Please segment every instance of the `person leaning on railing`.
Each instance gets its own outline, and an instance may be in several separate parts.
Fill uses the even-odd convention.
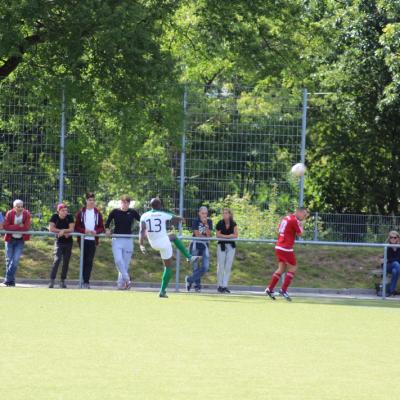
[[[391,279],[389,291],[388,296],[394,296],[396,293],[397,284],[400,276],[400,248],[388,247],[387,250],[387,273],[391,273]],[[388,237],[387,242],[393,245],[400,244],[400,234],[396,231],[390,231]],[[383,265],[383,257],[381,261]]]
[[[198,260],[192,263],[193,272],[191,276],[185,276],[185,284],[187,291],[190,291],[193,284],[195,285],[195,292],[201,292],[201,280],[203,276],[209,269],[209,245],[208,241],[192,241],[190,245],[190,252],[193,257],[198,257]],[[203,206],[199,208],[198,217],[193,222],[192,226],[193,236],[199,238],[208,238],[212,236],[213,225],[211,220],[208,216],[208,211],[207,207]]]
[[[217,252],[217,271],[218,287],[217,291],[220,293],[231,293],[228,288],[229,280],[234,259],[235,256],[236,246],[234,241],[226,241],[222,240],[218,241]],[[222,218],[216,225],[216,237],[223,239],[236,239],[238,236],[238,228],[236,223],[233,218],[233,214],[229,208],[223,209]]]
[[[118,272],[117,287],[121,290],[128,290],[131,286],[131,280],[129,272],[129,268],[134,250],[134,243],[132,238],[128,237],[117,237],[112,239],[112,250],[115,263]],[[126,195],[123,195],[120,200],[120,208],[113,209],[106,220],[105,226],[107,235],[111,235],[110,225],[113,221],[115,234],[127,234],[131,235],[134,221],[140,221],[140,215],[135,209],[129,208],[131,201],[130,197]]]
[[[84,252],[83,257],[83,287],[90,290],[90,286],[89,282],[93,266],[93,262],[97,246],[99,242],[99,239],[97,235],[105,232],[102,214],[95,206],[95,194],[89,191],[86,195],[86,206],[82,207],[80,211],[76,214],[75,221],[75,231],[86,235],[82,243],[80,235],[77,237],[78,243],[81,249],[83,248]]]
[[[66,280],[69,267],[69,263],[72,251],[73,241],[72,237],[70,234],[74,232],[74,219],[68,212],[68,206],[62,203],[57,205],[57,213],[53,214],[49,222],[48,230],[51,232],[56,234],[56,238],[54,246],[54,259],[50,275],[50,279],[49,288],[54,288],[54,285],[57,273],[61,260],[63,261],[60,284],[60,288],[67,288],[65,281]]]
[[[15,286],[15,277],[21,255],[22,255],[24,247],[24,243],[30,239],[30,235],[22,233],[29,230],[31,226],[31,216],[28,210],[24,208],[22,200],[17,199],[13,203],[13,208],[6,213],[3,229],[9,231],[15,231],[15,233],[6,233],[5,239],[6,276],[3,285],[11,287],[11,286]]]

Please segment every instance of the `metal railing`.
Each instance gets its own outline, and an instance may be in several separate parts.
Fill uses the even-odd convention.
[[[387,216],[375,214],[342,214],[314,212],[311,215],[306,238],[312,240],[321,240],[347,242],[363,242],[376,243],[381,241],[385,241],[389,231],[400,229],[400,216]]]
[[[382,285],[382,294],[381,299],[386,300],[387,266],[388,262],[387,257],[387,250],[389,247],[396,248],[400,248],[400,245],[392,245],[388,243],[367,243],[326,241],[304,240],[295,241],[297,245],[327,246],[336,247],[358,247],[383,248],[384,258],[383,256]],[[81,237],[81,241],[86,237],[117,238],[131,238],[136,239],[140,235],[134,234],[129,235],[127,234],[105,234],[91,235],[74,232],[74,233],[69,234],[74,237]],[[239,238],[235,239],[223,239],[223,241],[227,241],[249,243],[257,243],[274,245],[277,241],[274,239],[254,239]],[[83,274],[84,246],[80,246],[79,282],[79,287],[83,288]],[[18,231],[18,233],[26,234],[34,236],[41,236],[56,237],[56,233],[41,231]],[[179,238],[186,241],[219,241],[222,239],[216,237],[202,238],[187,236],[179,236]],[[178,262],[177,264],[175,288],[179,292],[180,276],[180,264]],[[0,230],[0,235],[7,233],[17,233],[14,231]]]

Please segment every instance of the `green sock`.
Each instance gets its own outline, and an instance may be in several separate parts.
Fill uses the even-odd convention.
[[[165,292],[172,275],[172,271],[170,267],[165,267],[164,270],[162,277],[161,292],[163,293]]]
[[[181,240],[177,238],[173,241],[173,242],[180,252],[188,259],[192,258],[191,257],[190,253],[188,251]]]

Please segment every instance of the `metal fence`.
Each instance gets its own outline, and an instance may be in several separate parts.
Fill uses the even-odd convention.
[[[343,214],[321,213],[313,213],[307,227],[306,234],[306,239],[311,240],[349,242],[355,242],[378,243],[386,241],[389,231],[394,230],[400,230],[400,216],[389,216],[362,214]]]
[[[299,186],[299,182],[291,179],[289,171],[292,164],[305,160],[305,143],[307,100],[307,92],[294,94],[281,89],[272,91],[268,90],[232,86],[218,87],[214,86],[200,87],[188,86],[185,91],[184,104],[184,120],[182,165],[180,213],[190,219],[194,216],[199,206],[205,203],[212,203],[233,194],[242,197],[247,194],[253,201],[268,203],[271,187],[275,187],[278,195],[287,196],[289,200],[303,202],[303,186]]]
[[[158,129],[157,140],[149,150],[159,149],[148,154],[144,150],[139,158],[127,158],[123,168],[129,170],[125,180],[134,181],[133,194],[142,204],[150,195],[160,194],[168,205],[191,219],[200,204],[215,201],[234,193],[242,196],[247,192],[255,201],[267,201],[269,188],[274,185],[280,193],[295,199],[299,196],[299,183],[290,181],[288,172],[291,165],[305,159],[306,98],[299,93],[290,93],[283,89],[266,89],[225,85],[221,87],[187,85],[169,88],[171,110],[163,110],[174,123],[164,117],[150,128]],[[105,153],[102,161],[112,160],[109,155],[119,148],[123,149],[127,135],[134,139],[136,129],[146,129],[142,126],[134,127],[125,136],[116,134],[109,125],[116,124],[114,129],[118,130],[115,114],[106,121],[99,121],[102,112],[86,107],[65,81],[53,82],[48,86],[15,80],[0,82],[0,142],[1,150],[0,175],[1,203],[8,206],[16,196],[22,198],[34,214],[41,214],[45,208],[51,209],[58,200],[67,199],[73,208],[87,189],[103,190],[114,176],[107,171],[110,166],[106,162],[93,168],[90,158],[93,151]],[[138,110],[130,109],[132,122]],[[171,138],[180,136],[175,144]],[[157,120],[159,116],[155,115],[149,119]],[[109,199],[106,192],[103,199]],[[166,136],[162,131],[170,131]]]
[[[170,88],[170,95],[174,98],[169,112],[175,115],[176,123],[173,127],[161,126],[168,134],[160,135],[160,160],[145,154],[138,159],[127,160],[125,164],[131,164],[126,180],[132,182],[132,196],[143,206],[151,195],[162,195],[166,205],[185,217],[189,227],[198,207],[203,204],[214,206],[229,195],[246,196],[262,210],[269,208],[273,191],[284,204],[281,208],[289,209],[303,202],[304,180],[293,180],[288,172],[292,163],[305,160],[308,91],[292,93],[282,89],[238,87],[234,85],[216,86],[187,85]],[[67,199],[73,212],[80,206],[82,195],[88,190],[100,190],[104,204],[117,196],[109,191],[113,173],[107,171],[109,164],[91,167],[90,156],[91,147],[102,145],[101,151],[105,153],[112,149],[123,147],[123,138],[104,131],[105,127],[96,121],[96,116],[83,107],[63,83],[56,82],[44,87],[34,82],[2,81],[0,85],[0,210],[4,211],[11,206],[13,198],[22,198],[34,216],[34,229],[45,228],[56,203]],[[306,240],[353,242],[383,242],[389,230],[400,228],[400,216],[314,213],[307,225]],[[168,143],[170,133],[168,129],[178,129],[177,143]],[[270,234],[266,232],[258,237],[271,238]]]
[[[0,203],[3,209],[10,205],[13,199],[18,198],[22,199],[35,216],[39,219],[61,199],[68,198],[72,203],[76,203],[81,195],[90,184],[82,166],[81,159],[76,149],[77,135],[66,130],[66,122],[73,111],[72,106],[67,106],[64,90],[61,85],[51,86],[44,88],[31,83],[15,82],[1,82],[0,87]]]

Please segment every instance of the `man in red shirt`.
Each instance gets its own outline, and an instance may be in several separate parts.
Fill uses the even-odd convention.
[[[287,216],[281,220],[278,231],[279,233],[277,242],[275,246],[275,254],[278,261],[278,269],[275,271],[269,284],[265,291],[266,295],[275,300],[274,289],[285,270],[287,272],[282,287],[279,292],[283,297],[289,301],[291,301],[291,299],[287,292],[287,290],[292,281],[297,268],[297,263],[293,248],[295,242],[296,236],[302,236],[304,231],[304,222],[308,215],[307,209],[300,207],[296,209],[295,213]]]
[[[22,255],[24,247],[24,243],[30,239],[30,235],[25,233],[31,228],[31,216],[28,210],[24,208],[23,200],[16,199],[13,203],[13,208],[6,213],[4,224],[4,230],[15,232],[13,233],[6,233],[5,239],[6,276],[2,286],[15,286],[15,277],[19,263],[20,258]]]

